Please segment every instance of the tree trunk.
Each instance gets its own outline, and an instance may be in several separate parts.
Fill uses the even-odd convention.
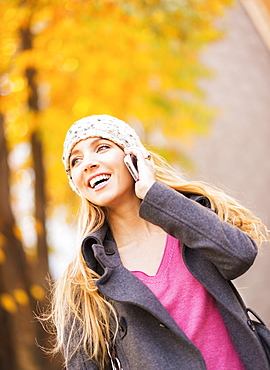
[[[9,193],[8,183],[4,180],[9,177],[9,172],[7,164],[7,152],[4,137],[4,127],[3,129],[4,122],[3,115],[0,113],[0,171],[1,175],[0,180],[0,222],[1,252],[0,275],[0,290],[1,298],[3,298],[3,294],[7,292],[8,288],[6,283],[5,268],[4,263],[6,263],[6,253],[5,249],[7,240],[4,234],[7,224],[14,225],[14,221],[8,201]],[[14,348],[12,344],[12,332],[10,329],[12,326],[12,321],[10,316],[7,311],[3,309],[3,304],[1,301],[0,312],[0,324],[1,328],[0,333],[0,341],[1,345],[0,350],[0,368],[6,369],[10,368],[11,370],[16,369],[15,354]]]
[[[39,323],[35,322],[33,313],[36,309],[36,301],[31,294],[33,285],[44,285],[46,276],[48,272],[48,258],[45,223],[46,219],[45,214],[46,205],[45,188],[45,180],[43,160],[42,144],[36,132],[32,134],[31,142],[33,149],[33,165],[35,173],[35,198],[36,202],[35,215],[37,222],[37,237],[38,241],[37,252],[37,261],[34,265],[27,261],[20,236],[20,232],[11,208],[9,191],[10,173],[8,163],[8,153],[4,131],[4,116],[0,114],[0,204],[0,328],[0,370],[52,370],[60,369],[61,365],[57,358],[54,362],[37,347],[36,341],[45,347],[48,337]],[[35,78],[37,72],[32,68],[27,68],[25,74],[28,80],[29,92],[28,104],[32,111],[38,112],[38,96]],[[31,35],[28,28],[21,31],[22,41],[22,49],[27,50],[31,45]],[[43,300],[40,305],[44,304]]]
[[[39,135],[37,126],[31,135],[32,158],[33,160],[33,168],[35,175],[34,191],[35,201],[35,216],[37,239],[37,257],[36,261],[32,266],[32,279],[38,284],[42,286],[46,283],[46,279],[49,275],[48,247],[47,243],[46,222],[46,205],[47,203],[45,185],[46,181],[45,176],[45,171],[42,140],[41,142]],[[36,70],[31,67],[25,69],[25,75],[28,81],[29,91],[28,103],[29,109],[37,114],[39,113],[38,96],[38,89],[36,80],[37,74]],[[40,349],[39,356],[39,369],[47,370],[48,366],[52,370],[60,369],[60,363],[58,358],[52,359],[44,356]],[[32,36],[29,26],[21,30],[22,49],[27,50],[32,49]],[[48,341],[49,337],[38,322],[36,325],[36,332],[38,343],[48,348]],[[42,300],[39,304],[41,309],[49,302]]]
[[[4,120],[2,115],[0,115],[0,171],[1,175],[0,188],[0,227],[2,259],[0,266],[0,281],[1,307],[0,311],[1,339],[0,368],[4,370],[38,370],[36,358],[38,351],[34,343],[36,335],[33,323],[33,315],[34,301],[30,293],[31,286],[29,272],[29,266],[26,260],[22,244],[18,237],[18,233],[14,217],[11,210],[9,192],[9,178],[8,153],[4,135]]]
[[[34,188],[35,192],[35,214],[37,237],[37,252],[36,279],[42,284],[49,270],[48,257],[48,249],[46,237],[46,203],[45,180],[45,172],[43,160],[43,149],[41,141],[38,134],[38,127],[33,132],[31,136],[32,155],[33,161],[33,167],[35,175],[35,184]],[[34,68],[26,68],[25,75],[28,81],[29,91],[28,104],[30,110],[37,113],[39,112],[38,99],[38,91],[36,79],[37,73]],[[32,49],[32,36],[29,25],[28,27],[21,29],[22,49],[27,50]]]
[[[4,127],[3,116],[0,114],[0,171],[1,175],[0,186],[0,256],[0,337],[0,370],[55,370],[61,367],[59,359],[52,360],[41,351],[36,345],[36,341],[42,345],[49,345],[45,342],[49,338],[39,323],[34,321],[33,311],[36,311],[36,303],[31,294],[31,288],[33,284],[37,284],[37,280],[32,268],[27,261],[21,241],[18,237],[18,233],[15,221],[10,204],[8,154],[4,133]]]

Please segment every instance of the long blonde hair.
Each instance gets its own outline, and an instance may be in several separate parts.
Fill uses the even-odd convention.
[[[79,247],[77,256],[68,267],[62,277],[55,285],[53,292],[52,306],[51,313],[47,319],[55,330],[56,337],[55,346],[52,351],[56,353],[64,349],[65,357],[71,357],[79,348],[84,350],[88,357],[97,363],[100,369],[104,368],[107,358],[107,344],[112,342],[115,331],[111,329],[112,318],[117,322],[116,314],[113,307],[99,292],[95,284],[99,277],[97,273],[87,267]],[[263,223],[250,211],[242,206],[231,197],[219,189],[202,182],[187,181],[161,157],[155,153],[151,153],[155,163],[157,180],[182,193],[192,193],[205,196],[210,200],[212,209],[216,212],[220,220],[231,223],[252,237],[259,245],[264,241],[269,239],[268,231]],[[106,219],[106,210],[94,205],[82,197],[81,210],[79,214],[80,243],[86,235],[100,228]]]

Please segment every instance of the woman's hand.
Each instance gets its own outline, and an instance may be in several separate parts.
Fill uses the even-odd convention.
[[[139,142],[138,146],[125,148],[124,151],[127,154],[132,154],[136,156],[137,160],[137,164],[139,176],[139,180],[135,184],[135,193],[138,198],[143,199],[150,188],[156,180],[156,173],[153,160],[151,156],[144,146]]]

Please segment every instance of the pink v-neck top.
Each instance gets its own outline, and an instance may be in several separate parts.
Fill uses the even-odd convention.
[[[178,240],[168,235],[165,249],[161,264],[155,276],[149,276],[143,272],[137,271],[133,272],[141,281],[145,283],[160,301],[186,335],[202,353],[208,370],[226,370],[230,369],[239,370],[244,370],[242,363],[226,328],[214,298],[195,278],[188,270],[183,262],[180,245]]]

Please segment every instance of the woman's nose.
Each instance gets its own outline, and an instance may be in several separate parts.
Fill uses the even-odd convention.
[[[93,169],[98,168],[99,164],[95,161],[90,161],[92,162],[88,161],[90,162],[84,164],[83,169],[84,172],[87,172]]]

